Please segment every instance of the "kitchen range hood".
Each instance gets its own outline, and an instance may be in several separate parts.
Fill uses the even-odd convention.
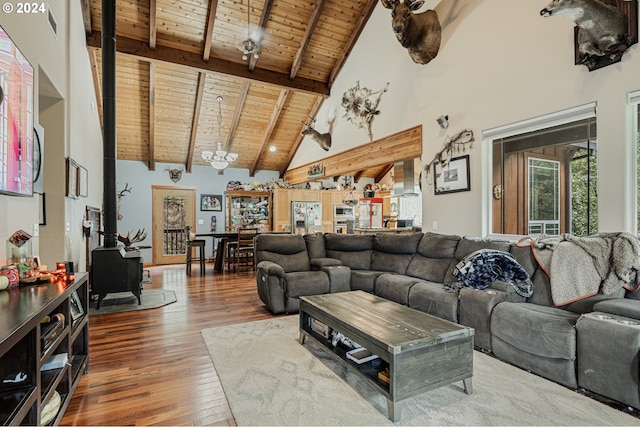
[[[421,192],[419,185],[416,181],[415,168],[415,163],[414,159],[410,159],[394,163],[394,180],[393,191],[394,197],[417,197]]]

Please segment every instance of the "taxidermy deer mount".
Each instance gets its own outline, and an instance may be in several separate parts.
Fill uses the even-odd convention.
[[[598,0],[553,0],[545,8],[540,11],[540,15],[544,17],[555,16],[565,16],[575,22],[578,28],[577,35],[577,46],[579,54],[576,59],[576,64],[584,64],[591,70],[595,69],[600,58],[607,57],[611,61],[606,64],[618,61],[631,43],[628,32],[628,18],[626,13],[614,6],[605,4]]]
[[[301,132],[302,136],[310,135],[313,140],[320,145],[323,150],[327,151],[331,148],[332,138],[331,133],[336,116],[332,114],[332,117],[328,119],[329,130],[325,133],[320,133],[313,128],[317,119],[309,116],[306,120],[300,122],[305,126]]]
[[[118,241],[122,242],[127,249],[134,243],[140,242],[144,240],[147,236],[147,234],[144,228],[141,229],[140,228],[132,238],[131,236],[131,232],[127,232],[126,236],[118,232],[117,237]]]
[[[436,57],[440,47],[441,41],[441,26],[436,12],[430,9],[418,14],[412,13],[424,5],[425,0],[405,0],[401,3],[400,0],[381,0],[384,7],[392,10],[392,27],[393,31],[401,45],[408,50],[409,55],[414,62],[420,64],[426,64]]]
[[[125,188],[118,193],[117,198],[117,218],[118,220],[122,220],[123,216],[120,212],[121,203],[121,199],[125,196],[126,196],[126,193],[130,193],[133,189],[128,187],[128,183],[125,183]]]

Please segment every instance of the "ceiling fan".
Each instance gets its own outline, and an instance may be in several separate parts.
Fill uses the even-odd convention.
[[[238,49],[243,52],[242,59],[247,61],[249,57],[252,56],[256,59],[259,57],[258,37],[251,37],[251,29],[250,12],[251,8],[250,5],[250,0],[247,0],[247,38],[239,43]]]

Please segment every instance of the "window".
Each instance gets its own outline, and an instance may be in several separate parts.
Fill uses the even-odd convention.
[[[490,230],[491,234],[536,235],[555,235],[567,233],[583,236],[597,232],[597,136],[594,104],[484,132],[484,138],[489,144],[491,153],[490,170],[491,202],[489,206]]]

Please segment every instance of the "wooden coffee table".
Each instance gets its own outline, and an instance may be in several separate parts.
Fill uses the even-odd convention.
[[[331,354],[382,393],[387,399],[388,417],[394,422],[399,420],[401,415],[401,401],[411,397],[457,381],[463,381],[464,389],[467,394],[472,394],[473,356],[473,343],[474,329],[453,323],[361,291],[348,292],[300,297],[300,343],[304,344],[306,337],[310,337],[321,344]],[[347,359],[344,348],[331,344],[331,335],[327,338],[310,327],[313,319],[342,334],[379,356],[380,360],[366,362],[360,365]],[[389,383],[378,378],[378,372],[387,366],[389,370]]]

